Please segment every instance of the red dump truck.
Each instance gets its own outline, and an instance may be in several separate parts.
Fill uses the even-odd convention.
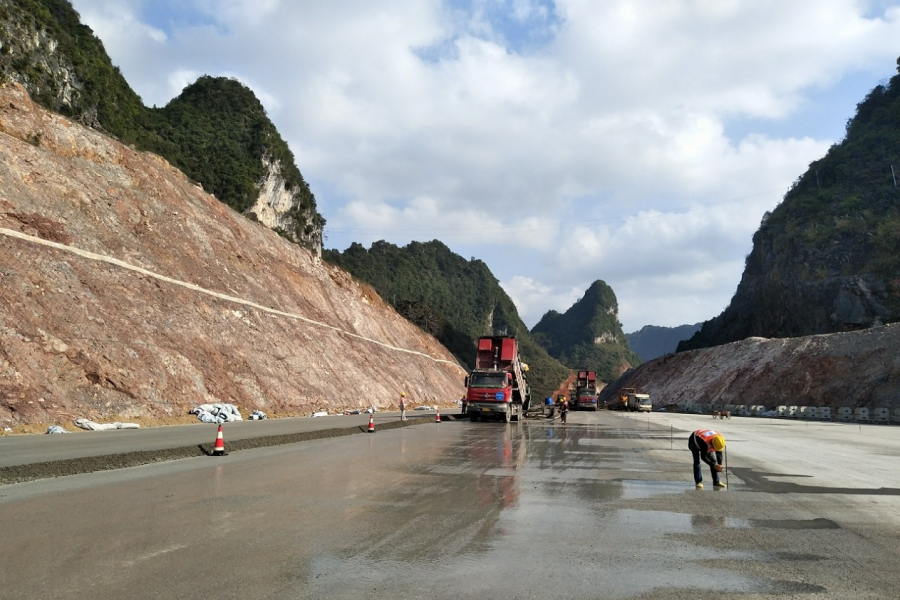
[[[574,389],[572,394],[573,406],[576,410],[592,410],[596,411],[598,407],[598,392],[595,371],[579,370],[576,374]]]
[[[525,376],[528,367],[520,361],[516,337],[510,336],[486,336],[478,339],[474,369],[465,379],[467,412],[472,422],[484,419],[498,419],[507,422],[523,419],[530,403],[530,392]]]

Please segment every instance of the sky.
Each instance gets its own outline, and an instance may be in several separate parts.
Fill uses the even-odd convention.
[[[900,0],[355,0],[75,0],[71,2],[147,106],[164,106],[201,75],[234,77],[253,90],[291,149],[326,221],[324,247],[337,249],[384,240],[398,245],[438,239],[463,257],[484,260],[531,328],[550,309],[564,313],[598,278],[611,286],[618,299],[619,319],[627,333],[647,325],[676,326],[712,319],[729,305],[763,214],[774,209],[795,180],[844,135],[846,123],[869,90],[896,74],[900,45]]]

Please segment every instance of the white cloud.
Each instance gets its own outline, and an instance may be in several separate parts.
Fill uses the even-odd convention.
[[[167,30],[141,23],[141,15],[160,7],[148,1],[75,0],[74,4],[98,34],[131,83],[148,103],[164,104],[198,74],[235,76],[252,87],[289,143],[329,225],[329,243],[343,247],[351,241],[438,239],[483,259],[515,294],[526,322],[579,297],[594,279],[607,280],[619,298],[621,318],[629,331],[646,324],[679,324],[714,317],[731,297],[762,213],[773,208],[789,185],[834,142],[812,128],[800,137],[778,134],[779,124],[790,123],[812,92],[828,89],[856,70],[872,72],[872,86],[894,71],[900,28],[898,3],[823,0],[814,5],[778,0],[557,0],[552,20],[545,0],[473,1],[474,11],[449,10],[438,0],[199,1],[179,5],[197,18],[168,21]],[[515,23],[527,23],[529,36],[543,26],[543,42],[522,52],[513,42]],[[767,122],[766,134],[728,135],[730,122]],[[504,5],[509,14],[503,23],[495,12]]]

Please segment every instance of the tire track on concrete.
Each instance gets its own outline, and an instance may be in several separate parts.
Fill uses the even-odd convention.
[[[0,234],[28,242],[53,248],[88,259],[109,264],[154,278],[161,281],[186,288],[196,292],[218,298],[230,302],[254,308],[267,313],[293,319],[311,325],[327,329],[336,333],[381,346],[387,349],[425,358],[434,362],[452,366],[464,372],[465,370],[453,361],[437,358],[421,352],[391,345],[381,341],[344,330],[332,325],[313,320],[298,314],[281,311],[241,298],[213,291],[194,284],[169,277],[125,262],[115,258],[95,253],[4,228],[0,228]]]

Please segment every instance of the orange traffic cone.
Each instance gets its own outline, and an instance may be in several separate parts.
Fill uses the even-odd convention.
[[[367,431],[370,433],[375,433],[374,415],[370,415],[370,417]]]
[[[440,411],[441,410],[437,409],[436,418],[436,423],[440,423],[441,422]]]
[[[212,455],[215,456],[223,456],[225,453],[225,448],[223,434],[223,429],[222,424],[219,424],[218,429],[217,435]]]

